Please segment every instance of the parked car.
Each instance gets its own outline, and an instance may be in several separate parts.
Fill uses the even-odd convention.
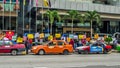
[[[84,54],[93,53],[102,53],[107,54],[110,50],[111,52],[112,47],[109,45],[107,45],[101,42],[96,42],[91,44],[88,46],[84,46],[78,47],[74,50],[77,52],[80,54],[86,53]]]
[[[48,54],[61,54],[68,55],[68,54],[73,52],[73,48],[72,45],[69,44],[62,40],[53,40],[51,41],[44,43],[46,44],[41,45],[33,46],[31,51],[32,53],[41,55]]]
[[[14,44],[10,41],[0,41],[0,53],[11,53],[12,55],[25,54],[26,53],[25,49],[25,45],[23,44]]]

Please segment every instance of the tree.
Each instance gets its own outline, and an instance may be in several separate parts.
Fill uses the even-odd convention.
[[[72,21],[71,32],[72,34],[73,32],[73,24],[74,20],[77,16],[78,15],[78,11],[74,10],[71,10],[66,13],[70,14],[67,16],[70,17]]]
[[[79,19],[80,23],[84,23],[86,19],[86,16],[84,14],[80,14],[76,17]]]
[[[54,22],[55,18],[56,18],[60,21],[61,20],[59,15],[57,11],[56,10],[50,11],[52,10],[48,10],[46,13],[46,14],[50,21],[51,27],[51,35],[52,33],[52,25]]]
[[[106,41],[109,45],[112,40],[112,37],[108,37],[105,39],[105,43]]]
[[[92,37],[92,32],[93,34],[92,29],[92,23],[93,21],[97,21],[98,24],[100,21],[100,15],[96,12],[98,11],[86,11],[88,12],[84,15],[86,16],[88,21],[90,21],[91,27],[91,39]]]

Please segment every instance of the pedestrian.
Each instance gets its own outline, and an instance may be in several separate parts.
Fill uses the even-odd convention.
[[[73,47],[74,49],[74,41],[75,40],[71,39],[69,45],[70,43]]]
[[[25,43],[26,54],[28,54],[29,47],[29,43],[28,38],[27,38],[24,43]]]
[[[28,44],[29,42],[29,46],[28,46],[30,50],[32,47],[33,40],[31,39],[30,38]]]
[[[38,43],[39,37],[39,32],[36,32],[35,35],[35,45],[39,45],[36,43]]]

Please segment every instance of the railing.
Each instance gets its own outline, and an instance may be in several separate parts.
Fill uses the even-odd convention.
[[[101,13],[107,13],[116,14],[120,14],[120,7],[116,6],[108,5],[99,4],[95,4],[91,3],[93,4],[89,3],[77,2],[73,1],[63,0],[50,0],[51,2],[51,7],[50,8],[58,9],[71,10],[72,9],[73,10],[84,11],[88,11],[95,10]],[[43,6],[43,2],[39,2],[38,5],[38,7],[42,7]],[[33,7],[36,7],[36,3],[35,0],[34,0],[33,5]]]

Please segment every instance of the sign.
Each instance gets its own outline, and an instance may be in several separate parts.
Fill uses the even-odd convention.
[[[78,39],[78,35],[74,35],[74,39]]]
[[[17,37],[18,36],[12,36],[12,40],[15,41],[16,41]]]
[[[79,35],[79,39],[83,39],[84,37],[84,35]]]
[[[45,37],[49,37],[51,35],[47,33],[46,32]]]
[[[48,38],[48,40],[53,40],[53,36],[51,34]]]
[[[61,34],[57,33],[55,35],[56,38],[60,38],[61,36]]]
[[[39,38],[44,38],[44,33],[41,33],[39,36]]]
[[[28,39],[33,39],[34,37],[34,35],[33,34],[29,34],[27,35]]]
[[[19,37],[17,39],[17,43],[23,43],[23,38]]]
[[[69,34],[69,38],[73,39],[74,37],[74,35],[73,34]]]
[[[14,32],[12,31],[7,31],[6,33],[6,37],[10,40],[12,40],[12,36],[14,36]]]
[[[99,37],[98,33],[97,35],[96,33],[94,36],[95,39],[98,39]]]

